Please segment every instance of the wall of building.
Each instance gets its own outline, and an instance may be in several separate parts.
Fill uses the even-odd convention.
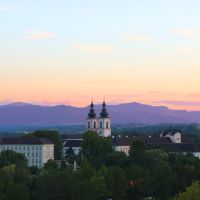
[[[124,152],[128,157],[129,154],[130,146],[115,146],[115,151],[120,152]]]
[[[73,150],[75,155],[79,155],[81,148],[82,147],[74,147],[76,146],[72,147]],[[63,147],[63,158],[66,158],[67,154],[66,155],[67,150],[71,147]]]
[[[0,152],[8,150],[16,151],[15,152],[23,154],[26,158],[28,162],[28,166],[33,166],[42,167],[47,161],[51,159],[53,160],[54,158],[54,145],[36,145],[22,144],[24,145],[16,144],[1,144],[0,147]]]

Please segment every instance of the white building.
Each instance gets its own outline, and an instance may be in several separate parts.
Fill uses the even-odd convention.
[[[161,133],[160,136],[132,136],[134,135],[126,136],[111,136],[111,119],[107,111],[105,102],[103,102],[102,109],[101,114],[100,112],[100,117],[97,117],[94,108],[93,101],[90,106],[90,112],[88,113],[87,124],[87,131],[94,131],[100,136],[106,137],[110,137],[115,151],[122,152],[128,156],[129,154],[130,148],[132,144],[135,140],[142,140],[147,148],[159,148],[164,149],[169,152],[180,153],[186,154],[187,153],[191,153],[196,157],[200,158],[200,144],[194,144],[188,137],[183,137],[179,131],[174,129],[169,129]],[[68,137],[64,142],[63,151],[64,158],[66,158],[66,151],[71,147],[74,151],[74,155],[78,155],[81,149],[82,137],[76,137],[76,139]]]
[[[170,138],[170,140],[174,143],[180,144],[181,142],[181,133],[179,131],[173,130],[168,130],[170,131],[165,131],[160,134],[160,137],[165,137]]]
[[[87,130],[97,132],[99,136],[107,137],[111,136],[111,120],[108,113],[106,107],[106,105],[105,100],[102,105],[102,110],[100,114],[100,117],[97,118],[96,115],[94,108],[94,106],[93,102],[91,103],[90,108],[90,112],[88,113],[87,124]]]
[[[186,137],[181,136],[180,132],[169,130],[167,130],[160,134],[160,137],[156,136],[131,136],[133,135],[127,136],[113,136],[112,139],[113,146],[115,150],[116,151],[120,152],[124,152],[127,156],[129,155],[129,151],[131,146],[134,141],[138,140],[142,141],[147,149],[152,149],[150,148],[157,149],[164,149],[168,152],[175,153],[180,153],[185,154],[190,153],[194,155],[196,157],[200,158],[200,144],[196,144],[190,139]]]
[[[53,160],[54,158],[54,144],[47,139],[45,138],[27,138],[17,137],[15,138],[11,137],[9,138],[1,138],[0,143],[0,153],[3,151],[10,150],[14,151],[18,153],[24,154],[25,158],[26,157],[28,164],[28,166],[32,166],[43,167],[45,163],[49,160]]]
[[[81,147],[81,143],[83,140],[81,135],[77,135],[78,137],[76,138],[72,136],[72,138],[66,139],[63,143],[63,158],[65,159],[67,156],[67,150],[71,147],[73,149],[74,155],[78,155],[80,153]]]

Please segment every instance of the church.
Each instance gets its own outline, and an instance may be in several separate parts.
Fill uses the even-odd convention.
[[[120,135],[114,136],[111,132],[111,118],[107,110],[105,101],[104,100],[100,114],[97,116],[93,102],[91,102],[90,109],[88,115],[86,119],[86,131],[93,131],[97,133],[101,137],[108,137],[111,139],[113,147],[115,151],[124,152],[128,157],[131,144],[136,140],[142,140],[147,148],[154,148],[165,149],[166,151],[180,153],[191,153],[196,157],[200,158],[200,144],[195,144],[191,139],[184,136],[177,130],[173,129],[169,129],[164,131],[158,136],[138,136],[130,135],[128,136],[124,135]],[[63,157],[66,158],[66,151],[71,147],[76,155],[78,155],[81,149],[82,135],[78,134],[69,134],[63,143]]]
[[[111,120],[108,113],[106,107],[106,105],[105,100],[102,105],[102,110],[99,117],[97,117],[94,109],[94,105],[93,102],[91,103],[90,108],[90,112],[88,113],[87,124],[87,129],[88,131],[92,131],[97,132],[98,135],[101,136],[106,137],[110,137],[111,135]]]

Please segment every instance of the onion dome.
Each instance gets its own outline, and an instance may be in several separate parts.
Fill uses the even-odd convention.
[[[109,115],[106,109],[106,104],[104,100],[102,107],[102,110],[100,114],[101,118],[105,118],[109,117]]]
[[[94,106],[93,101],[90,106],[90,112],[88,113],[88,117],[91,118],[95,118],[96,116],[95,109],[94,111]]]

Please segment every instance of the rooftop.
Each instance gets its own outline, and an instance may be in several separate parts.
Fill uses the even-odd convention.
[[[5,144],[16,145],[14,144],[23,145],[27,145],[25,144],[34,145],[39,145],[50,144],[54,144],[51,141],[45,138],[32,138],[16,137],[11,137],[7,138],[3,137],[5,138],[0,138],[0,144]]]

